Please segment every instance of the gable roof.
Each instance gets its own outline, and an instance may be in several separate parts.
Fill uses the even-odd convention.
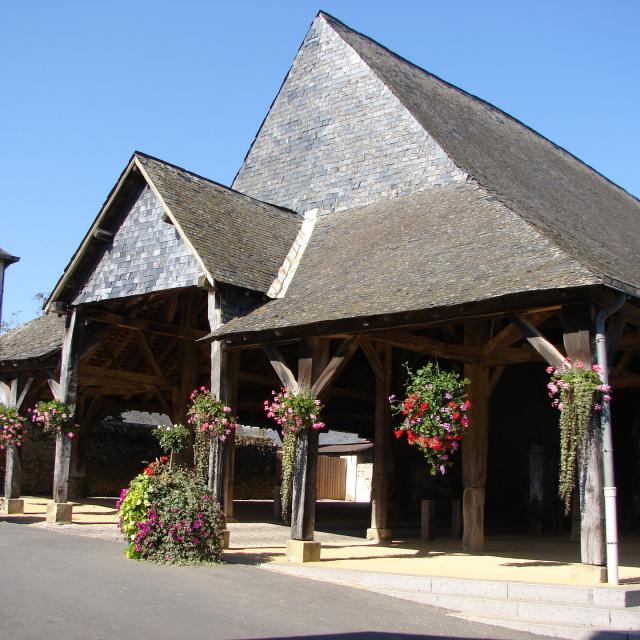
[[[104,241],[95,237],[101,230],[113,232],[119,226],[131,203],[131,199],[145,184],[149,185],[163,206],[168,217],[200,263],[204,274],[212,280],[266,293],[277,274],[302,223],[302,218],[291,211],[264,203],[183,169],[148,155],[136,151],[106,200],[98,215],[50,296],[46,308],[55,300],[69,301],[85,277],[95,266],[105,247]]]
[[[54,314],[49,314],[37,318],[17,328],[0,335],[0,362],[25,360],[45,357],[53,354],[61,349],[64,333],[65,319]]]
[[[436,140],[455,163],[507,206],[520,215],[567,252],[605,280],[611,280],[617,286],[625,285],[637,296],[640,288],[640,204],[638,200],[566,151],[494,106],[446,82],[398,56],[371,39],[354,31],[328,14],[319,14],[361,58]]]
[[[244,335],[245,340],[263,331],[353,317],[364,317],[463,304],[529,291],[542,291],[606,284],[640,296],[640,202],[575,157],[500,110],[426,72],[321,11],[316,20],[323,20],[346,42],[475,184],[449,185],[391,199],[360,208],[321,216],[287,295],[217,330],[216,336]]]
[[[345,212],[335,212],[319,216],[310,242],[286,295],[224,325],[213,335],[230,337],[234,334],[258,334],[263,331],[312,325],[348,318],[353,319],[396,314],[490,300],[512,294],[598,285],[599,279],[581,264],[555,245],[476,183],[462,183],[426,190],[401,198],[389,199]]]

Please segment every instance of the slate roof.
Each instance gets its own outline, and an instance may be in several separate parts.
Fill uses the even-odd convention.
[[[20,258],[17,257],[10,254],[6,252],[1,248],[0,249],[0,261],[1,261],[8,265],[17,262]]]
[[[432,135],[456,164],[505,204],[600,276],[620,281],[640,290],[640,204],[638,200],[563,149],[490,104],[461,90],[405,60],[369,38],[352,30],[331,16],[323,13],[324,17],[336,32],[362,59],[407,108],[428,133]]]
[[[152,157],[136,152],[135,156],[139,161],[214,280],[266,293],[277,274],[302,224],[302,218],[292,211],[265,203]]]
[[[113,232],[122,219],[122,209],[131,203],[132,196],[144,181],[140,174],[135,175],[129,170],[136,165],[141,167],[176,220],[207,271],[217,281],[266,293],[277,274],[302,224],[302,218],[295,212],[259,201],[181,168],[140,152],[136,151],[106,200],[101,210],[47,301],[47,308],[52,300],[71,300],[103,252],[104,242],[92,238],[92,232],[98,228]]]
[[[15,329],[0,335],[0,362],[25,360],[44,357],[62,349],[61,348],[64,333],[65,319],[54,314],[39,317]]]
[[[402,198],[384,200],[364,207],[320,216],[301,262],[285,297],[270,302],[247,315],[227,323],[215,335],[221,336],[312,324],[352,317],[365,317],[450,306],[491,299],[514,293],[595,285],[600,280],[581,264],[560,249],[481,187],[472,182],[425,190]]]
[[[559,147],[500,110],[426,72],[321,11],[321,15],[336,32],[356,52],[460,168],[471,176],[468,185],[451,185],[324,216],[319,221],[286,296],[222,327],[216,336],[251,333],[354,317],[363,317],[457,305],[518,293],[608,284],[640,296],[640,204],[638,200]]]

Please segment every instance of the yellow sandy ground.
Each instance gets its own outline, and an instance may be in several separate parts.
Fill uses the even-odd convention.
[[[471,555],[461,552],[459,542],[444,539],[425,543],[418,541],[395,541],[391,543],[375,544],[350,538],[347,542],[333,541],[328,534],[319,534],[318,538],[328,537],[329,542],[323,542],[321,561],[307,565],[338,569],[401,574],[575,585],[594,585],[599,583],[594,573],[577,561],[577,545],[570,543],[564,538],[539,537],[488,538],[485,553]],[[231,532],[231,547],[228,553],[241,561],[287,563],[283,546],[271,546],[268,529],[263,543],[253,540],[249,546],[241,546],[244,531],[260,526],[255,524],[235,523],[229,525]],[[93,499],[88,502],[74,503],[73,521],[87,531],[94,524],[97,531],[112,523],[115,527],[116,515],[112,500]],[[623,585],[640,584],[640,537],[622,541],[620,576]],[[26,497],[24,519],[42,521],[46,512],[47,499]]]

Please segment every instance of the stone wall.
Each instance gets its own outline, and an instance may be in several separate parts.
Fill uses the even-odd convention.
[[[192,252],[179,235],[174,226],[163,221],[164,209],[148,185],[143,190],[127,215],[73,303],[78,304],[101,300],[148,293],[162,290],[196,285],[202,270]]]
[[[363,205],[384,198],[404,195],[425,188],[465,180],[467,175],[457,168],[431,136],[427,134],[395,96],[351,48],[340,37],[320,15],[314,22],[295,59],[292,67],[233,184],[233,188],[265,201],[291,208],[301,213],[314,208],[327,211]]]

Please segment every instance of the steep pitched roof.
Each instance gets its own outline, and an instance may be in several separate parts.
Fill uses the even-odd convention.
[[[183,169],[140,152],[135,152],[104,204],[94,222],[50,296],[47,306],[54,300],[70,300],[80,284],[95,265],[104,250],[105,242],[95,237],[101,230],[114,231],[120,224],[130,205],[132,196],[147,182],[163,206],[167,215],[202,266],[203,272],[213,280],[265,293],[269,288],[292,244],[302,223],[302,218],[291,211],[264,203]]]
[[[64,318],[53,314],[39,317],[15,329],[0,335],[0,362],[24,360],[43,357],[52,354],[61,349],[64,332],[65,322]]]
[[[640,202],[635,198],[566,151],[495,107],[453,86],[407,61],[365,36],[354,31],[327,14],[320,14],[353,49],[437,141],[458,167],[470,174],[481,185],[570,254],[604,279],[626,284],[637,296],[640,286]]]
[[[560,249],[481,187],[472,182],[429,189],[401,198],[383,200],[365,207],[320,216],[297,272],[285,297],[270,302],[244,317],[233,320],[215,333],[220,336],[302,326],[348,318],[362,318],[471,303],[517,293],[596,285],[600,280],[580,263]]]
[[[263,292],[268,290],[295,239],[303,219],[292,211],[265,203],[157,159],[137,152],[136,157],[156,192],[177,222],[189,242],[214,280]]]
[[[392,92],[474,184],[426,187],[418,193],[320,217],[287,295],[218,330],[218,336],[265,331],[351,317],[363,317],[463,304],[518,293],[607,284],[640,296],[640,202],[564,150],[491,105],[435,77],[322,12],[316,20],[324,20]]]

